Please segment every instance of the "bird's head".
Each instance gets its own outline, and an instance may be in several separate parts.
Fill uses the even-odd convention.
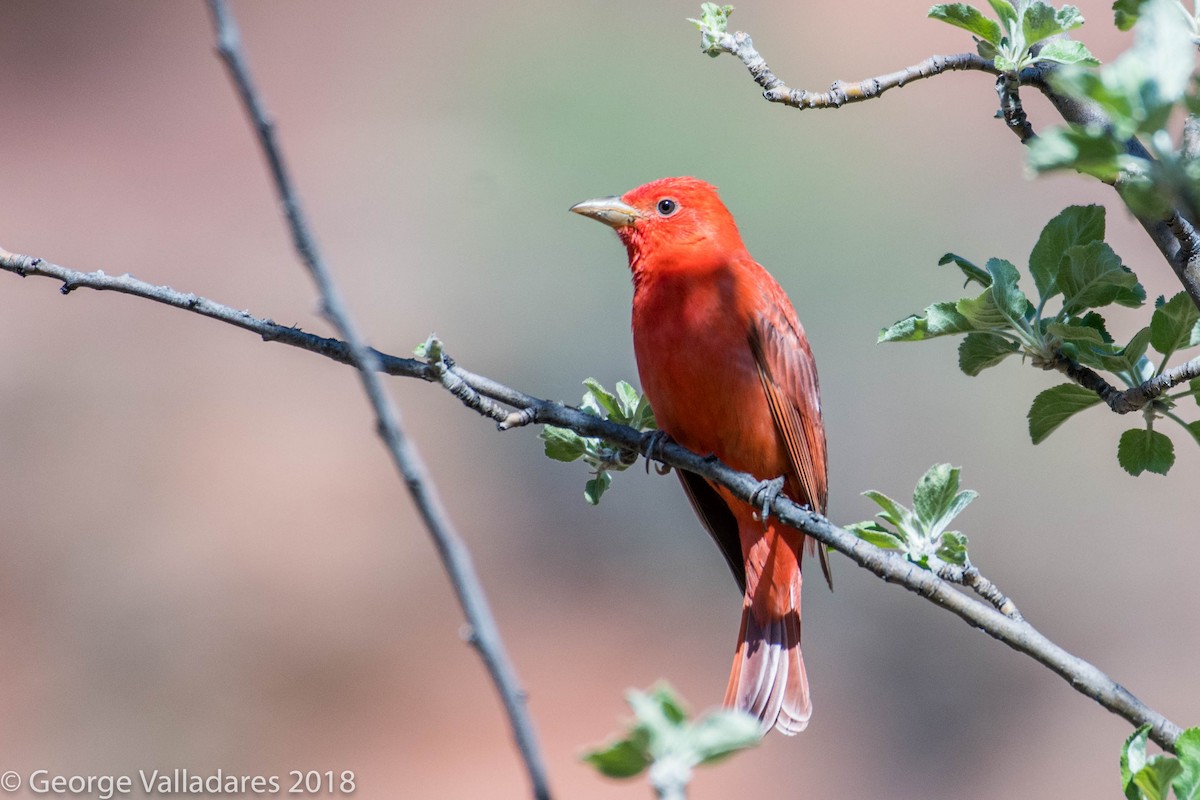
[[[619,197],[605,197],[581,202],[571,207],[571,211],[600,221],[613,228],[628,248],[631,269],[666,268],[674,265],[695,267],[718,264],[744,248],[733,217],[721,201],[714,186],[691,176],[658,179],[630,191]]]

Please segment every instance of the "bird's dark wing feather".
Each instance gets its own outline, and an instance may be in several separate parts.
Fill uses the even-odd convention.
[[[774,303],[768,305],[776,310],[760,317],[752,324],[748,339],[776,429],[784,443],[792,470],[792,490],[799,494],[794,499],[809,506],[818,513],[824,513],[827,499],[827,466],[825,434],[820,413],[819,388],[814,358],[797,321],[781,309],[790,307]],[[814,540],[809,539],[818,554],[827,582],[832,583],[826,550]]]
[[[682,485],[695,512],[706,528],[726,559],[741,592],[745,593],[745,565],[740,541],[737,521],[725,502],[704,478],[683,470],[676,470]]]

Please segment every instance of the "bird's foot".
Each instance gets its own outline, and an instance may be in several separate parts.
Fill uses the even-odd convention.
[[[652,460],[661,462],[655,465],[656,472],[660,475],[668,474],[671,469],[670,465],[661,463],[662,455],[662,450],[665,444],[672,441],[670,436],[664,432],[656,429],[647,432],[642,436],[639,448],[646,459],[646,470],[648,475]]]
[[[785,478],[781,476],[774,479],[761,481],[753,491],[750,499],[751,505],[761,508],[759,518],[764,524],[770,518],[770,509],[774,502],[781,494],[785,484]]]

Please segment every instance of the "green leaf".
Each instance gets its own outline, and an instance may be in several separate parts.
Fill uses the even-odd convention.
[[[586,501],[591,505],[597,505],[605,492],[610,488],[612,481],[611,473],[603,469],[591,479],[586,482],[584,495]]]
[[[1111,344],[1115,341],[1108,331],[1103,316],[1095,311],[1090,311],[1078,320],[1071,320],[1072,323],[1077,322],[1081,325],[1092,328],[1098,332],[1104,343]]]
[[[584,386],[588,389],[589,393],[606,417],[620,414],[620,408],[616,396],[609,392],[595,379],[590,377],[583,381]]]
[[[762,739],[760,724],[756,717],[736,709],[722,709],[708,714],[691,725],[687,732],[686,741],[698,765],[712,764],[740,750],[758,745]]]
[[[846,529],[861,539],[877,547],[887,550],[902,550],[905,546],[903,539],[872,521],[850,524]]]
[[[1001,40],[1002,32],[998,22],[986,17],[977,9],[964,3],[937,4],[931,8],[928,15],[930,18],[937,19],[966,30],[993,45],[999,45]]]
[[[976,376],[984,369],[997,365],[1007,357],[1019,351],[1019,344],[996,334],[973,332],[968,334],[959,345],[959,367],[967,376]]]
[[[953,500],[931,532],[934,535],[941,535],[941,531],[955,518],[972,502],[978,497],[978,493],[972,490],[965,490],[958,493]]]
[[[565,462],[572,462],[584,455],[586,448],[585,438],[568,429],[547,425],[542,430],[539,436],[545,443],[545,455],[554,460]]]
[[[602,748],[588,752],[583,755],[583,760],[593,765],[601,774],[611,778],[627,778],[637,776],[650,765],[651,759],[646,747],[645,734],[637,734],[613,742]]]
[[[1118,255],[1104,242],[1095,241],[1085,245],[1078,245],[1068,248],[1064,254],[1065,261],[1058,274],[1057,285],[1064,295],[1064,310],[1069,314],[1082,313],[1085,309],[1101,307],[1114,303],[1129,307],[1139,307],[1145,300],[1145,291],[1138,281],[1136,275],[1122,264]]]
[[[1046,332],[1050,335],[1059,339],[1063,342],[1078,345],[1101,347],[1108,343],[1104,341],[1100,332],[1091,326],[1076,324],[1052,322],[1046,326]]]
[[[971,490],[959,491],[959,477],[961,470],[948,464],[935,464],[920,479],[914,492],[914,509],[928,539],[936,540],[951,521],[977,497],[977,493]]]
[[[981,287],[986,288],[991,285],[991,275],[966,259],[953,253],[947,253],[938,260],[939,265],[954,263],[962,270],[966,278],[964,288],[973,281],[978,283]]]
[[[1036,172],[1045,172],[1063,169],[1073,169],[1108,182],[1116,181],[1128,159],[1123,144],[1115,138],[1102,132],[1089,132],[1076,125],[1046,129],[1027,142],[1027,164]]]
[[[1140,8],[1134,45],[1101,71],[1088,71],[1072,66],[1056,70],[1050,80],[1054,90],[1072,97],[1089,99],[1098,104],[1108,117],[1110,129],[1097,128],[1090,132],[1096,137],[1122,142],[1137,133],[1151,134],[1165,127],[1172,110],[1187,90],[1195,64],[1195,48],[1191,41],[1190,25],[1184,24],[1177,0],[1147,0]]]
[[[1088,49],[1082,42],[1070,39],[1055,39],[1047,42],[1038,52],[1035,61],[1045,61],[1062,64],[1077,64],[1091,66],[1098,66],[1100,62]]]
[[[1092,311],[1082,317],[1067,317],[1065,323],[1053,322],[1046,325],[1045,331],[1049,336],[1059,340],[1059,349],[1068,357],[1082,364],[1101,369],[1108,369],[1100,360],[1119,350],[1114,344],[1111,336],[1106,329],[1103,317],[1097,312]]]
[[[656,419],[648,399],[645,395],[641,395],[632,417],[631,425],[639,430],[652,430],[657,429]]]
[[[1076,205],[1065,208],[1044,226],[1029,256],[1029,268],[1040,298],[1046,301],[1062,291],[1056,286],[1056,279],[1065,260],[1065,252],[1068,248],[1103,240],[1105,233],[1105,207],[1097,205],[1081,206]]]
[[[1169,800],[1170,785],[1182,772],[1182,768],[1176,759],[1163,755],[1158,755],[1148,759],[1146,766],[1133,775],[1133,783],[1140,789],[1147,800]]]
[[[656,690],[660,687],[656,686],[648,692],[632,689],[626,691],[626,700],[633,711],[637,725],[647,731],[650,738],[650,748],[652,753],[656,753],[655,739],[669,734],[680,726],[668,714]]]
[[[1172,787],[1178,800],[1195,800],[1200,794],[1200,728],[1193,727],[1185,730],[1175,742],[1175,749],[1181,769],[1179,776],[1172,781]]]
[[[1019,278],[1016,268],[1008,261],[992,258],[987,263],[987,269],[992,278],[990,287],[976,298],[966,298],[956,302],[956,309],[977,330],[1001,330],[1010,328],[1021,330],[1025,327],[1025,314],[1033,309],[1028,300],[1016,285]]]
[[[1017,12],[1010,0],[987,0],[990,4],[1000,20],[1004,28],[1010,30],[1014,29],[1018,20]]]
[[[1133,48],[1122,58],[1132,63],[1125,68],[1140,78],[1148,70],[1148,85],[1142,86],[1147,106],[1152,109],[1155,103],[1169,106],[1181,99],[1189,86],[1195,66],[1195,49],[1188,26],[1181,23],[1178,3],[1173,0],[1149,0],[1142,4]]]
[[[1066,316],[1065,322],[1050,322],[1046,327],[1047,333],[1064,341],[1080,345],[1100,347],[1114,344],[1112,337],[1107,330],[1103,316],[1093,310],[1081,317]]]
[[[688,19],[701,29],[707,28],[718,32],[726,32],[728,20],[734,9],[733,5],[721,5],[710,2],[703,2],[701,6],[701,19]]]
[[[1115,0],[1112,7],[1114,12],[1114,21],[1116,26],[1123,31],[1128,31],[1134,26],[1138,19],[1140,7],[1146,0]]]
[[[1130,475],[1137,476],[1147,471],[1165,476],[1175,461],[1173,442],[1165,434],[1149,429],[1137,428],[1128,430],[1120,437],[1118,449],[1118,462]]]
[[[1022,22],[1026,45],[1031,46],[1039,41],[1077,27],[1083,24],[1083,18],[1078,9],[1069,5],[1057,10],[1041,0],[1036,0],[1025,7]]]
[[[1184,426],[1194,438],[1199,445],[1200,443],[1200,420],[1189,423],[1185,423]]]
[[[1075,414],[1100,402],[1099,395],[1073,383],[1059,385],[1043,391],[1034,400],[1028,414],[1030,436],[1033,444],[1039,444],[1068,419]]]
[[[719,37],[727,33],[728,19],[735,8],[731,5],[720,5],[709,2],[701,3],[701,19],[687,18],[701,31],[701,51],[714,58],[720,55],[722,51],[719,45]]]
[[[944,463],[932,465],[919,480],[914,493],[914,510],[927,529],[941,518],[958,492],[960,469]]]
[[[627,381],[619,380],[616,385],[616,393],[620,407],[621,415],[626,424],[633,419],[638,408],[641,398],[639,393]]]
[[[1010,321],[1014,327],[1020,329],[1024,327],[1027,319],[1033,316],[1034,310],[1033,306],[1018,287],[1019,273],[1015,266],[1003,259],[991,258],[987,263],[987,269],[992,278],[991,292],[996,306]]]
[[[927,307],[923,316],[910,316],[881,331],[877,342],[900,341],[918,341],[945,335],[966,332],[973,329],[971,322],[958,313],[955,302],[942,302]]]
[[[659,682],[646,694],[653,702],[657,704],[663,716],[671,723],[676,726],[681,725],[688,720],[688,713],[682,701],[677,695],[672,687],[664,682]]]
[[[1087,364],[1116,373],[1127,372],[1136,384],[1144,380],[1141,375],[1147,362],[1144,355],[1150,340],[1150,329],[1148,326],[1138,331],[1124,347],[1118,349],[1111,346],[1104,348],[1092,348]]]
[[[968,561],[967,544],[967,537],[959,532],[947,532],[942,534],[941,541],[936,554],[943,561],[965,567]]]
[[[873,490],[868,490],[862,494],[884,509],[878,516],[890,523],[902,532],[910,531],[915,527],[912,512],[883,493]]]
[[[1189,380],[1189,390],[1191,391],[1193,399],[1200,405],[1200,378]]]
[[[1168,356],[1178,350],[1200,344],[1200,311],[1188,295],[1181,291],[1175,295],[1168,301],[1160,302],[1153,313],[1150,327],[1151,331],[1151,344],[1158,352]]]
[[[1133,777],[1145,767],[1146,761],[1146,749],[1151,726],[1147,724],[1139,727],[1125,740],[1120,757],[1120,768],[1122,779],[1122,787],[1128,800],[1140,800],[1137,789],[1133,783]]]

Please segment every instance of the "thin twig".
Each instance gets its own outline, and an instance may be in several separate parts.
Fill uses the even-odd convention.
[[[1009,599],[975,571],[947,571],[945,576],[970,588],[988,601],[983,603],[955,590],[951,583],[863,540],[782,496],[774,504],[773,512],[782,522],[802,530],[889,582],[897,583],[948,610],[989,635],[1030,656],[1068,681],[1074,688],[1135,725],[1151,723],[1153,740],[1170,750],[1181,731],[1177,725],[1145,705],[1093,665],[1064,651],[1023,620]],[[0,250],[0,269],[20,275],[51,277],[73,287],[118,291],[194,312],[258,334],[268,341],[283,342],[347,364],[344,344],[280,326],[209,300],[128,278],[73,271],[30,256],[16,255]],[[619,447],[643,451],[647,440],[643,433],[562,404],[534,397],[447,361],[447,369],[478,395],[511,407],[531,421],[567,428],[581,435],[600,437]],[[727,488],[748,502],[761,481],[662,439],[653,445],[653,458],[668,466],[689,470]],[[390,374],[440,382],[426,363],[380,354],[378,365]],[[467,403],[483,416],[494,417]]]
[[[1060,353],[1057,358],[1046,366],[1063,373],[1083,387],[1095,392],[1115,413],[1125,414],[1141,410],[1173,387],[1200,377],[1200,356],[1170,369],[1136,386],[1123,391],[1111,385],[1100,375],[1088,367],[1080,364]]]
[[[378,374],[380,362],[357,329],[316,246],[276,141],[273,125],[254,86],[242,51],[238,27],[222,0],[209,0],[219,53],[226,66],[255,129],[285,211],[295,247],[319,291],[325,316],[345,339],[351,362],[356,368],[377,418],[378,430],[423,519],[436,544],[471,629],[470,639],[483,659],[500,694],[536,798],[548,800],[550,795],[544,767],[524,697],[466,547],[454,528],[418,452],[404,432],[398,410],[389,402]]]
[[[1000,114],[1005,121],[1007,126],[1018,136],[1022,143],[1026,143],[1035,138],[1035,134],[1024,110],[1019,93],[1019,78],[1011,73],[1003,73],[996,78],[996,89],[1000,103]]]
[[[1175,386],[1200,377],[1200,356],[1168,370],[1136,387],[1126,390],[1123,394],[1126,398],[1129,405],[1136,409],[1140,409]]]
[[[1012,600],[1006,595],[993,583],[981,574],[975,566],[960,567],[948,564],[944,564],[937,569],[938,576],[944,580],[968,587],[994,607],[1000,613],[1017,622],[1025,622],[1023,617]]]
[[[757,52],[749,35],[741,31],[733,33],[709,31],[714,48],[737,57],[746,66],[754,80],[763,90],[763,97],[769,101],[800,109],[839,108],[844,105],[877,98],[890,88],[896,88],[949,71],[978,70],[997,73],[991,61],[972,53],[964,53],[948,56],[934,55],[917,64],[895,72],[855,82],[835,81],[828,92],[816,92],[790,88],[771,71],[764,58]]]
[[[902,87],[911,82],[953,71],[978,71],[998,76],[997,89],[1001,99],[1000,116],[1023,143],[1032,140],[1034,133],[1025,115],[1016,90],[1019,85],[1031,86],[1043,92],[1066,122],[1082,126],[1095,125],[1106,126],[1109,121],[1095,104],[1068,97],[1053,90],[1048,78],[1057,65],[1049,62],[1039,62],[1022,70],[1017,77],[1005,76],[991,61],[973,53],[963,53],[947,56],[932,56],[917,64],[892,73],[852,83],[835,81],[828,93],[792,89],[776,76],[755,48],[749,35],[742,31],[732,33],[705,29],[710,45],[707,52],[727,52],[742,61],[768,101],[800,109],[817,108],[839,108],[846,104],[878,98],[888,89]],[[1134,214],[1158,248],[1195,304],[1200,308],[1200,234],[1184,215],[1173,211],[1168,217],[1160,219]],[[1126,142],[1127,154],[1150,160],[1151,156],[1135,138]],[[1124,182],[1119,178],[1111,183],[1123,197]]]

